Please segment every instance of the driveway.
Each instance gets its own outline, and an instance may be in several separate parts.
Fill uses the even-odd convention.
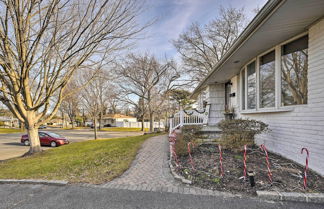
[[[0,134],[0,160],[3,160],[11,158],[20,156],[27,152],[29,148],[21,144],[20,141],[21,135],[24,133],[13,133],[9,134]],[[55,128],[48,128],[43,131],[49,131],[57,133],[69,139],[72,143],[75,142],[90,140],[94,138],[93,129],[68,130],[66,130]],[[106,132],[98,132],[98,138],[114,138],[141,135],[144,133],[140,132]],[[43,147],[43,149],[50,149],[50,147]]]

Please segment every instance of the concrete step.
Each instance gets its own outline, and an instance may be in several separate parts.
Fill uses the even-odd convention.
[[[202,140],[206,141],[208,142],[217,140],[221,137],[222,131],[216,126],[205,126],[198,132],[200,133],[198,133]]]

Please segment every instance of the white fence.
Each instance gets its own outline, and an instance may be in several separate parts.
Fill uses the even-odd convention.
[[[192,110],[186,111],[182,110],[175,114],[174,115],[171,119],[170,117],[169,126],[170,126],[169,129],[170,134],[176,129],[184,125],[203,125],[208,123],[209,110],[209,106],[208,104],[206,108],[204,111],[200,112],[196,110]]]
[[[118,127],[135,128],[142,128],[142,122],[116,122],[116,126]],[[159,128],[164,129],[165,127],[163,122],[154,122],[153,128]],[[150,123],[148,122],[144,122],[144,128],[148,128],[150,127]]]

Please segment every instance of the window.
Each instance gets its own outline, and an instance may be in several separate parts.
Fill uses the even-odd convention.
[[[247,109],[255,109],[256,107],[256,77],[255,62],[253,62],[247,66]]]
[[[261,57],[260,58],[260,64],[259,73],[260,77],[259,81],[260,97],[260,108],[264,108],[275,107],[275,51],[271,51],[271,52]]]
[[[281,69],[281,100],[282,106],[303,104],[307,104],[308,96],[308,80],[307,76],[308,72],[308,35],[298,39],[287,44],[282,46]]]
[[[264,54],[256,57],[256,61],[250,62],[244,66],[241,72],[241,104],[242,110],[258,110],[264,108],[273,109],[277,109],[283,106],[307,104],[308,96],[308,35],[302,35],[292,41],[286,42],[284,44],[278,45]]]
[[[244,69],[241,73],[241,76],[242,80],[241,78],[242,84],[241,83],[242,88],[242,92],[241,90],[242,94],[241,98],[242,102],[241,100],[242,106],[242,110],[245,110],[245,79],[246,81],[245,76],[246,78],[245,74],[245,70]]]

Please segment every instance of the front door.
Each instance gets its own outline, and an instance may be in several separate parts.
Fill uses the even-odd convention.
[[[225,83],[225,111],[230,111],[231,107],[232,107],[231,102],[231,88],[232,84],[229,80],[229,82]]]

